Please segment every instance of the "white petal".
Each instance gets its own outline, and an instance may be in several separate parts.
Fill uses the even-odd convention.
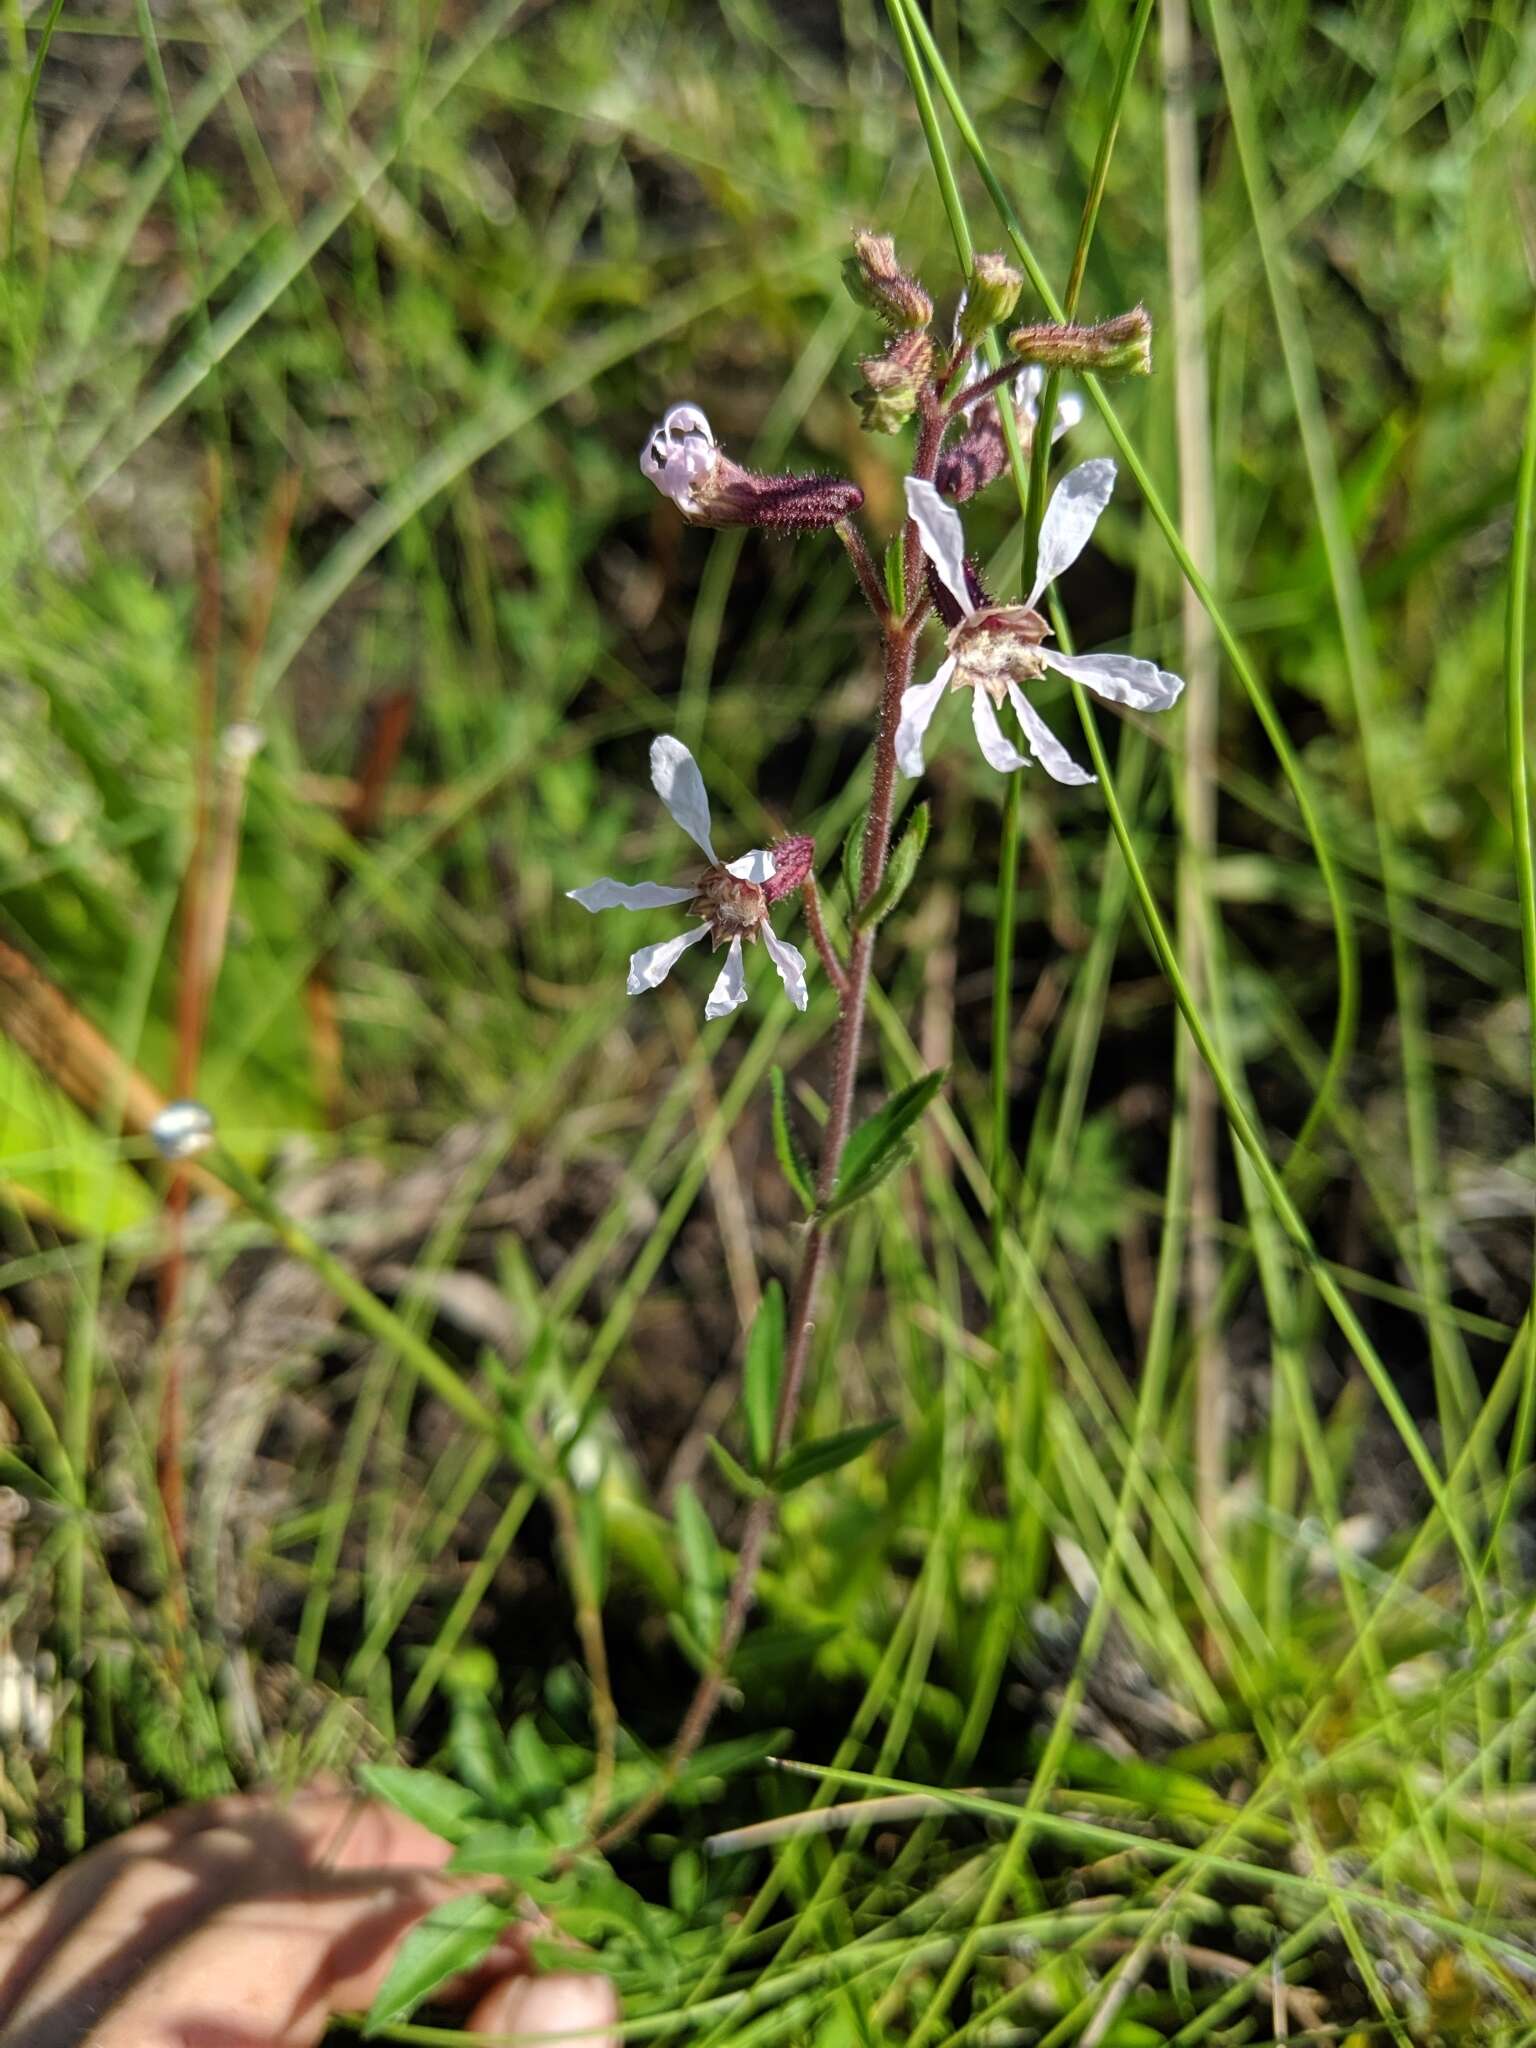
[[[760,885],[772,878],[776,871],[776,864],[773,854],[769,851],[760,849],[751,851],[733,862],[725,865],[725,872],[738,878]]]
[[[984,689],[975,686],[972,691],[972,715],[977,740],[983,754],[990,765],[1001,772],[1008,773],[1025,766],[1024,760],[1003,733],[990,698]]]
[[[715,437],[702,409],[685,401],[669,408],[657,430],[670,440],[680,441],[694,435],[702,436],[706,441],[713,442]]]
[[[678,936],[637,950],[630,958],[627,991],[632,996],[661,986],[682,953],[708,937],[708,927],[703,924]]]
[[[931,482],[910,477],[904,481],[908,514],[916,523],[923,549],[933,564],[941,580],[959,605],[963,615],[969,616],[974,610],[965,575],[963,526],[956,511],[941,498]]]
[[[592,912],[620,907],[633,910],[649,909],[691,901],[696,893],[694,889],[649,883],[625,884],[609,878],[602,878],[592,884],[565,892],[567,896]]]
[[[658,489],[671,498],[691,517],[696,509],[691,487],[711,474],[718,458],[718,448],[705,415],[695,406],[684,404],[671,407],[650,434],[640,456],[640,469]]]
[[[732,940],[723,966],[706,1003],[705,1014],[707,1019],[716,1019],[726,1016],[747,1000],[747,996],[742,955],[742,940],[738,937]]]
[[[1016,406],[1032,424],[1038,416],[1038,406],[1045,375],[1043,367],[1037,364],[1029,364],[1019,371],[1013,381],[1013,395]]]
[[[807,1008],[806,960],[793,945],[776,937],[771,928],[765,924],[761,929],[765,946],[776,967],[786,991],[795,1007],[802,1012]]]
[[[1044,646],[1041,651],[1049,665],[1094,691],[1099,697],[1146,711],[1165,711],[1175,703],[1184,689],[1183,678],[1158,668],[1153,662],[1121,654],[1070,656]]]
[[[1081,422],[1085,411],[1082,399],[1076,393],[1069,393],[1061,398],[1058,404],[1052,436],[1053,445],[1067,432]]]
[[[710,807],[702,778],[694,758],[686,746],[673,735],[661,735],[653,742],[650,753],[653,786],[673,818],[706,854],[711,864],[718,864],[711,839]]]
[[[1059,483],[1046,510],[1040,531],[1036,578],[1026,605],[1033,609],[1042,591],[1079,557],[1111,496],[1116,474],[1115,464],[1108,458],[1096,458],[1073,468]]]
[[[909,687],[904,693],[901,702],[901,716],[895,742],[895,758],[901,773],[912,778],[920,777],[924,768],[923,739],[955,666],[953,659],[947,659],[930,682]]]
[[[1007,685],[1008,695],[1022,727],[1032,756],[1056,781],[1069,786],[1081,786],[1094,783],[1097,778],[1077,763],[1035,710],[1017,684],[1010,681]]]

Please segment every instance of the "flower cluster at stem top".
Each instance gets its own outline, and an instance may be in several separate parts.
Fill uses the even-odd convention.
[[[854,523],[864,495],[851,479],[815,474],[763,475],[727,457],[704,411],[693,402],[672,405],[646,438],[639,467],[690,523],[710,527],[753,526],[790,533],[837,527],[886,630],[915,632],[931,607],[947,631],[946,657],[931,676],[904,689],[894,741],[894,764],[909,777],[922,775],[929,730],[945,696],[969,690],[973,730],[985,761],[1008,774],[1034,760],[1062,785],[1094,782],[1035,710],[1027,688],[1050,668],[1110,702],[1148,713],[1169,709],[1183,690],[1182,680],[1151,661],[1115,651],[1077,655],[1048,644],[1053,632],[1038,607],[1047,588],[1082,554],[1114,490],[1115,464],[1101,457],[1080,463],[1058,482],[1040,527],[1034,584],[1023,603],[993,603],[967,556],[958,506],[996,480],[1008,466],[1010,437],[1028,454],[1038,432],[1047,372],[1146,373],[1150,368],[1150,324],[1142,308],[1093,325],[1045,323],[1019,328],[1008,337],[1018,366],[990,367],[990,337],[1012,317],[1024,281],[1000,255],[978,256],[956,310],[947,347],[933,339],[934,303],[921,283],[901,268],[891,239],[863,231],[844,273],[852,291],[889,331],[884,352],[861,360],[858,400],[867,430],[893,433],[915,418],[923,423],[921,473],[905,477],[906,510],[927,577],[898,616],[882,596],[870,554]],[[599,881],[568,893],[590,911],[686,905],[697,926],[631,955],[629,993],[658,987],[684,952],[708,939],[727,955],[706,1004],[707,1017],[725,1017],[747,999],[743,946],[761,940],[796,1008],[807,1007],[805,959],[771,929],[769,907],[810,884],[814,845],[800,836],[722,864],[713,849],[707,796],[694,758],[678,739],[663,735],[651,748],[652,781],[665,806],[706,856],[709,866],[684,885]],[[1082,402],[1069,391],[1056,405],[1049,427],[1053,444],[1082,419]],[[817,943],[834,980],[838,964],[818,923]],[[1017,720],[1023,750],[1002,728],[1004,708]]]

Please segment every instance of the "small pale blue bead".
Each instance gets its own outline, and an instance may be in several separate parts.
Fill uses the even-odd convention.
[[[179,1100],[170,1103],[155,1117],[149,1128],[150,1137],[160,1155],[168,1161],[181,1161],[195,1156],[209,1149],[216,1136],[215,1118],[206,1106],[194,1100]]]

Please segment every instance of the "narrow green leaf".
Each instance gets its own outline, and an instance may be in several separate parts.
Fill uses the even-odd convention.
[[[886,1181],[910,1164],[915,1155],[915,1146],[911,1138],[903,1138],[887,1151],[856,1181],[836,1190],[820,1213],[821,1220],[830,1221],[844,1214],[858,1203],[870,1197]]]
[[[867,905],[858,911],[854,920],[856,928],[863,929],[879,924],[895,909],[913,879],[928,837],[930,818],[929,806],[924,801],[914,809],[903,834],[890,856],[881,884]]]
[[[850,905],[857,905],[861,890],[864,841],[868,817],[867,808],[860,815],[846,837],[842,848],[842,874]]]
[[[407,1933],[365,2020],[363,2034],[368,2038],[384,2027],[406,2020],[420,2003],[448,1979],[470,1969],[482,1960],[513,1917],[512,1910],[477,1892],[445,1901]]]
[[[717,1438],[710,1436],[706,1440],[709,1449],[722,1476],[735,1492],[745,1498],[761,1498],[768,1490],[766,1484],[749,1473]]]
[[[686,1618],[691,1635],[707,1649],[717,1637],[718,1591],[721,1578],[718,1544],[707,1516],[691,1486],[684,1484],[677,1489],[674,1505],[674,1520],[684,1566]]]
[[[778,1281],[770,1281],[764,1293],[748,1339],[743,1376],[743,1398],[751,1460],[756,1471],[765,1472],[771,1460],[774,1425],[783,1373],[785,1313],[784,1296]]]
[[[806,1444],[791,1452],[774,1474],[772,1485],[776,1493],[785,1494],[815,1478],[837,1469],[855,1459],[874,1441],[895,1427],[894,1420],[889,1418],[878,1422],[852,1427]]]
[[[905,563],[904,536],[900,533],[887,544],[884,560],[884,571],[887,594],[892,613],[898,619],[904,617],[907,607],[905,583]]]
[[[948,1069],[937,1069],[902,1089],[854,1131],[845,1149],[833,1193],[821,1212],[825,1217],[836,1215],[863,1197],[905,1161],[893,1157],[944,1084]]]
[[[454,1874],[491,1875],[522,1887],[544,1874],[553,1853],[550,1842],[531,1827],[494,1824],[474,1829],[459,1846],[447,1869]]]
[[[378,1764],[365,1766],[359,1775],[366,1789],[447,1841],[461,1841],[481,1811],[481,1800],[474,1791],[435,1772]]]
[[[565,1777],[553,1753],[540,1734],[531,1716],[523,1715],[515,1721],[508,1733],[508,1746],[524,1804],[536,1803],[539,1795],[563,1789]]]
[[[789,1119],[786,1084],[782,1069],[776,1065],[770,1071],[774,1144],[780,1167],[790,1187],[808,1214],[815,1208],[814,1176],[795,1136]]]

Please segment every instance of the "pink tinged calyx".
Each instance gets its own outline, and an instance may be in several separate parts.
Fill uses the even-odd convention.
[[[765,885],[764,894],[769,905],[775,904],[805,885],[811,874],[815,856],[815,842],[810,836],[795,835],[776,843],[772,849],[774,872]]]

